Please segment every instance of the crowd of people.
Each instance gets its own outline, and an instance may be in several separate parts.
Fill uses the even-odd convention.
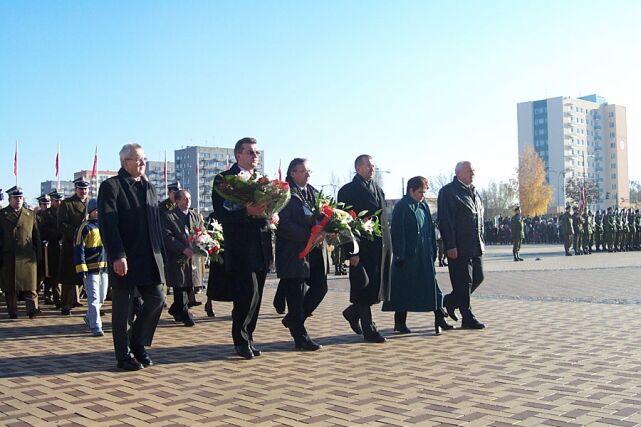
[[[279,281],[273,302],[298,351],[317,351],[323,347],[311,337],[305,325],[326,296],[331,253],[325,240],[304,255],[300,255],[321,218],[314,203],[319,192],[311,184],[310,162],[302,157],[291,160],[286,175],[292,197],[280,213],[267,215],[265,203],[234,204],[213,190],[225,178],[234,175],[257,180],[258,144],[254,138],[243,138],[234,145],[235,162],[229,169],[217,175],[212,186],[213,212],[206,222],[191,206],[191,194],[177,183],[171,185],[169,199],[159,202],[154,188],[145,176],[146,158],[139,144],[126,144],[119,153],[121,170],[101,184],[97,199],[88,198],[88,182],[76,179],[74,195],[64,198],[55,191],[40,197],[38,213],[24,207],[24,195],[18,186],[8,190],[9,205],[0,210],[0,278],[10,318],[18,318],[18,299],[24,300],[29,319],[39,315],[38,290],[42,283],[45,303],[55,305],[63,316],[80,306],[80,291],[86,294],[87,308],[84,320],[93,336],[104,336],[101,307],[107,297],[112,299],[111,330],[118,369],[137,370],[154,364],[146,350],[152,342],[165,302],[167,290],[173,290],[174,299],[168,311],[175,321],[190,327],[196,323],[190,309],[195,303],[194,288],[202,283],[205,272],[204,258],[192,245],[191,236],[213,219],[220,223],[224,232],[224,262],[210,264],[205,311],[214,317],[213,301],[233,302],[231,333],[236,355],[249,360],[262,355],[254,340],[266,277],[274,266]],[[419,175],[408,180],[406,194],[394,207],[391,219],[386,218],[386,196],[374,178],[376,170],[374,158],[366,154],[356,157],[354,179],[339,190],[337,201],[369,216],[379,216],[381,234],[342,245],[342,255],[334,258],[335,273],[348,275],[350,285],[349,304],[342,313],[350,328],[367,342],[384,343],[386,339],[377,328],[371,307],[382,302],[382,311],[394,311],[394,332],[408,334],[407,312],[433,312],[435,334],[455,328],[445,320],[461,321],[460,328],[485,329],[472,311],[471,296],[484,279],[482,261],[485,239],[490,240],[490,223],[484,222],[482,201],[473,184],[474,169],[468,160],[457,163],[453,180],[439,191],[437,215],[434,219],[424,198],[430,182]],[[607,251],[638,247],[638,232],[611,233],[599,241]],[[509,221],[511,233],[527,240],[530,230],[549,223],[540,218],[522,220],[518,211]],[[435,262],[448,267],[453,292],[444,295],[436,279]],[[600,224],[634,223],[639,218],[630,212],[601,216]],[[565,214],[560,220],[565,227],[569,220]],[[515,242],[515,261],[521,259]],[[502,227],[509,223],[501,219],[497,226]]]

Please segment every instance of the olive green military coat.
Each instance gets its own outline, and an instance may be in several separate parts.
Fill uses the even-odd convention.
[[[32,211],[23,207],[18,212],[9,206],[0,211],[0,250],[1,254],[0,268],[3,286],[8,287],[14,282],[16,292],[25,291],[37,291],[37,262],[41,255],[40,244],[40,237],[37,225],[36,214]]]

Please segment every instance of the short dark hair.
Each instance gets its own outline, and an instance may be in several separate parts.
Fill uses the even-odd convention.
[[[174,193],[175,196],[174,196],[176,200],[180,200],[187,194],[191,195],[189,191],[186,189],[182,189],[175,192]]]
[[[294,158],[290,163],[287,169],[286,176],[286,181],[291,182],[292,181],[291,174],[294,169],[300,165],[305,163],[306,161],[307,163],[307,159],[301,158]]]
[[[257,140],[255,138],[249,137],[245,137],[237,141],[234,148],[234,153],[236,160],[238,155],[242,152],[244,143],[245,144],[257,144]]]
[[[419,189],[419,188],[428,187],[428,182],[427,178],[420,176],[416,176],[411,178],[410,178],[407,183],[407,193],[409,194],[410,191],[413,191]]]
[[[372,159],[372,156],[365,154],[361,154],[356,158],[354,163],[355,169],[363,162],[367,159]]]

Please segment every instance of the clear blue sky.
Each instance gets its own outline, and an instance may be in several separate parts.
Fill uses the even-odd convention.
[[[517,164],[516,102],[556,96],[581,96],[597,92],[613,103],[627,106],[631,179],[639,179],[641,124],[641,2],[637,1],[316,1],[24,1],[0,2],[0,166],[0,188],[13,186],[13,155],[15,140],[20,140],[20,181],[31,203],[39,191],[39,181],[53,179],[56,144],[61,144],[63,179],[70,179],[72,171],[91,168],[95,146],[100,150],[100,169],[118,169],[117,152],[125,142],[139,142],[151,159],[162,159],[163,152],[189,145],[231,146],[242,136],[255,136],[266,153],[266,172],[274,173],[281,158],[285,166],[294,156],[310,158],[314,184],[327,184],[331,173],[346,178],[356,155],[366,152],[374,156],[380,169],[392,172],[385,175],[386,191],[391,198],[400,196],[402,176],[450,174],[456,162],[465,158],[475,162],[478,184],[510,178]]]

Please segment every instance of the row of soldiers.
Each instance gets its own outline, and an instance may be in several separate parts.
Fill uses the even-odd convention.
[[[599,252],[621,252],[641,249],[641,214],[639,210],[613,208],[609,207],[606,211],[597,210],[594,214],[590,211],[582,213],[578,206],[572,207],[567,205],[561,219],[565,252],[566,256],[571,256],[570,247],[574,250],[574,255],[590,254],[594,251]]]

